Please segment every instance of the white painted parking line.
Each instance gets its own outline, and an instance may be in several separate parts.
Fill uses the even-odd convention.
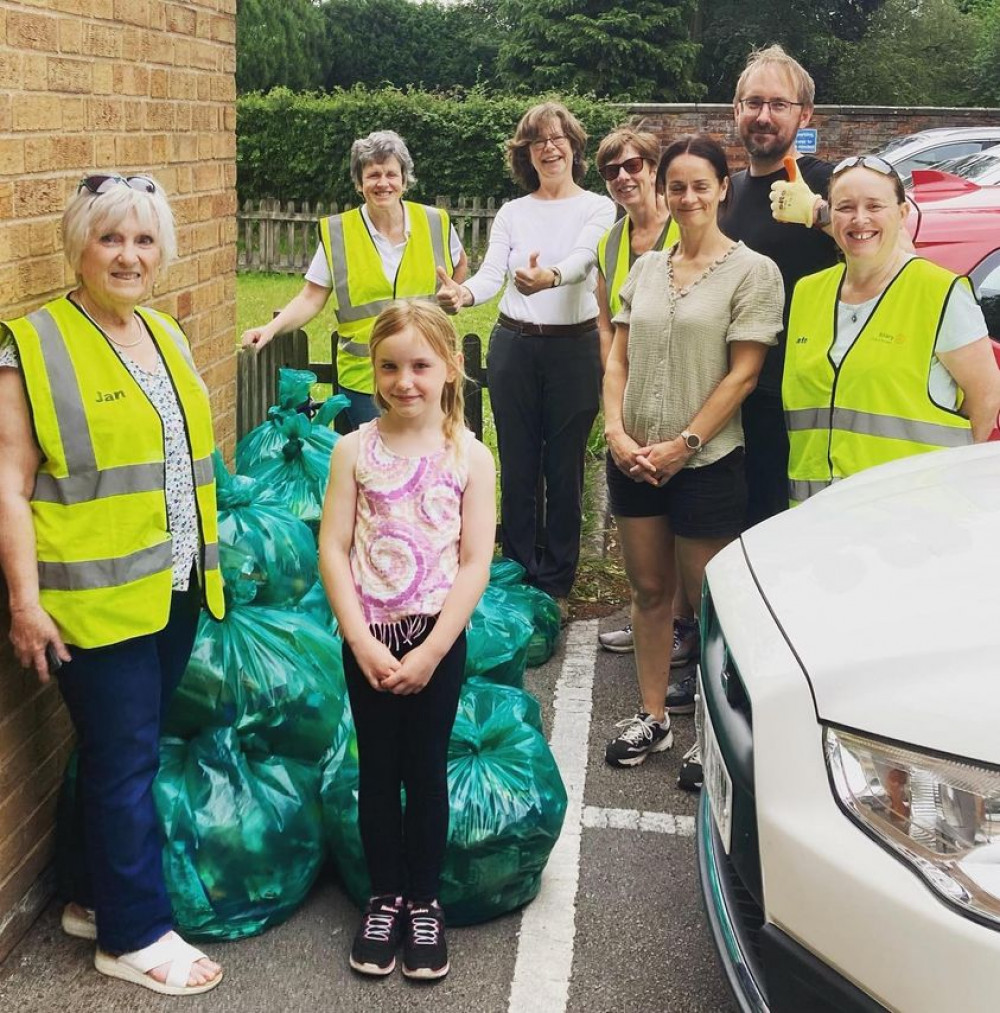
[[[550,744],[567,792],[568,801],[564,826],[544,872],[540,894],[523,912],[508,1008],[509,1013],[563,1013],[567,1007],[574,946],[576,905],[587,764],[587,755],[597,643],[597,620],[574,622],[568,627],[566,650],[554,697],[554,714]]]
[[[587,828],[648,831],[686,837],[693,837],[695,833],[695,819],[691,816],[627,809],[616,809],[591,806],[586,806],[583,812],[583,826]]]

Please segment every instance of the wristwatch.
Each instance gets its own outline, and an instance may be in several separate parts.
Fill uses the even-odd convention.
[[[555,288],[561,286],[562,282],[562,278],[561,273],[559,269],[555,267],[551,267],[550,269],[554,276],[552,286],[550,287]]]
[[[686,428],[680,435],[688,450],[694,453],[701,451],[703,444],[701,437]]]

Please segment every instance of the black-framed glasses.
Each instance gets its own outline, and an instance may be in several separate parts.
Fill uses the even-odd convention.
[[[599,173],[605,180],[610,182],[617,178],[621,169],[624,169],[627,174],[632,175],[636,175],[641,171],[646,160],[641,156],[636,156],[624,160],[620,162],[611,162],[598,169]]]
[[[835,176],[854,167],[863,167],[887,176],[899,177],[893,165],[879,156],[873,155],[862,155],[860,156],[851,156],[844,159],[833,169],[832,175]]]
[[[740,100],[740,104],[744,110],[758,115],[766,105],[772,114],[780,116],[786,114],[794,107],[803,107],[805,103],[781,99],[766,100],[759,97],[752,97]]]
[[[566,135],[554,135],[552,136],[533,140],[529,142],[531,149],[535,151],[542,151],[550,143],[556,146],[560,143],[567,140]]]
[[[83,178],[78,185],[77,194],[85,189],[95,195],[106,193],[116,185],[126,185],[135,190],[151,194],[156,192],[157,188],[153,180],[145,176],[135,175],[126,177],[116,174],[109,175],[91,175]]]

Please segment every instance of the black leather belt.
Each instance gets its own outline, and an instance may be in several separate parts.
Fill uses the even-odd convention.
[[[499,313],[498,320],[499,325],[518,334],[545,336],[577,336],[583,332],[596,328],[597,324],[597,318],[593,318],[573,324],[541,324],[518,321],[508,317],[504,313]]]

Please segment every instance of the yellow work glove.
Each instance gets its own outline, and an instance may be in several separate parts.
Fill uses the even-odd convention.
[[[809,227],[813,226],[816,204],[823,199],[813,192],[798,173],[794,158],[787,155],[783,162],[788,176],[788,181],[776,181],[771,185],[770,198],[773,219],[786,223],[796,223]]]

